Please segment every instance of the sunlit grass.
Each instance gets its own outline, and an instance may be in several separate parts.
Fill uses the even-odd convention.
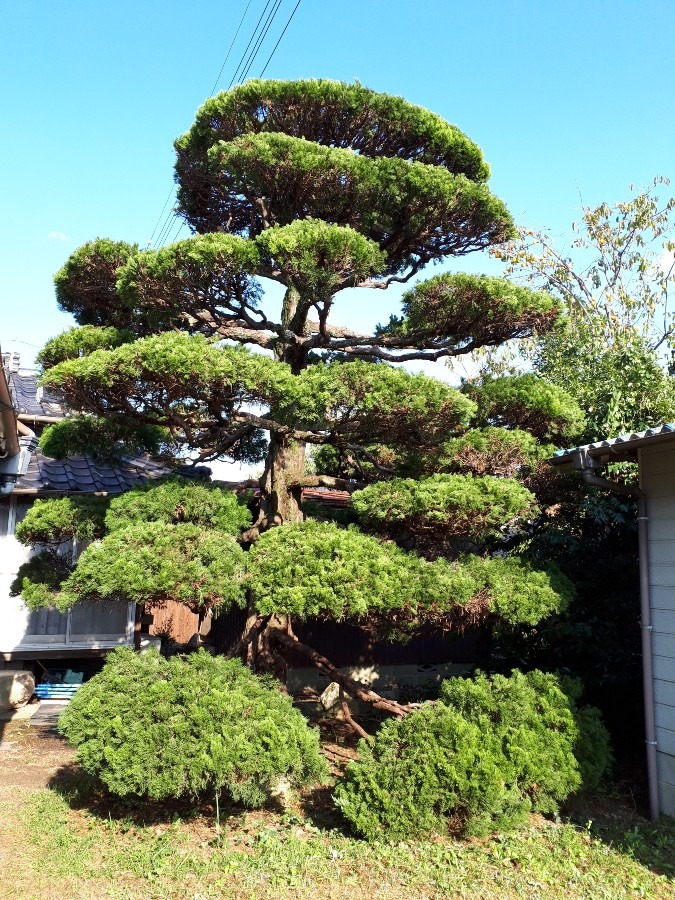
[[[448,897],[483,898],[585,898],[674,897],[672,864],[675,857],[675,823],[634,826],[617,845],[594,835],[593,828],[536,819],[519,831],[478,841],[411,841],[393,845],[368,843],[348,837],[338,829],[321,830],[299,814],[249,813],[223,817],[220,836],[213,821],[202,818],[142,824],[142,814],[124,818],[94,814],[53,791],[40,790],[3,805],[4,828],[15,829],[21,880],[10,884],[6,871],[0,897],[105,897],[276,898],[373,898],[377,900]]]

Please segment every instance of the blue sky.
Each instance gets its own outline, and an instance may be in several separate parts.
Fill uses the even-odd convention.
[[[519,223],[565,232],[579,215],[579,205],[625,198],[628,184],[647,185],[656,173],[675,177],[674,57],[675,5],[671,0],[566,0],[455,2],[448,0],[303,0],[265,75],[277,78],[323,77],[360,82],[428,107],[459,126],[482,147],[492,167],[491,189],[505,200]],[[147,244],[172,184],[173,140],[190,126],[197,108],[210,93],[247,0],[195,0],[191,3],[116,0],[107,4],[68,0],[0,0],[2,53],[0,171],[0,340],[3,350],[19,350],[27,365],[42,342],[71,324],[56,308],[51,276],[78,245],[99,235]],[[344,323],[362,327],[387,318],[398,305],[390,292],[360,292],[359,298],[346,297],[338,311]],[[227,87],[265,0],[253,0],[218,87]],[[296,1],[286,0],[250,73],[257,77]],[[487,268],[486,258],[474,254],[463,267],[477,272]]]

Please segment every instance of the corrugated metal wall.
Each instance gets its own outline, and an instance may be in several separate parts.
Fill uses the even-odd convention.
[[[641,485],[647,496],[650,591],[652,620],[653,662],[658,774],[661,811],[675,817],[675,453],[671,445],[643,449],[640,454]]]

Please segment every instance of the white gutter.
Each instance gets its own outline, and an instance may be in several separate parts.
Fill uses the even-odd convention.
[[[653,683],[652,636],[649,572],[648,567],[648,520],[645,494],[640,488],[621,484],[595,475],[593,470],[600,465],[584,448],[572,452],[573,464],[580,473],[585,482],[601,488],[633,497],[637,502],[641,628],[643,687],[645,718],[645,736],[648,776],[650,821],[658,821],[660,814],[658,790],[657,753]]]

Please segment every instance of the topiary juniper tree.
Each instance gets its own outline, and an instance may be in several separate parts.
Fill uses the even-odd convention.
[[[443,274],[418,283],[404,295],[402,313],[368,335],[333,323],[334,298],[346,287],[386,288],[394,282],[409,282],[429,263],[464,255],[504,241],[514,233],[505,205],[488,191],[489,170],[480,149],[455,127],[422,108],[360,86],[327,81],[253,81],[212,98],[200,109],[193,127],[176,142],[179,210],[195,236],[154,251],[99,238],[76,251],[55,278],[59,305],[82,326],[51,340],[41,357],[45,381],[78,414],[46,431],[44,450],[59,455],[84,445],[108,452],[117,442],[191,452],[201,461],[264,459],[259,515],[243,538],[253,548],[242,567],[231,540],[221,546],[229,565],[220,565],[216,579],[230,579],[225,603],[249,603],[250,615],[241,647],[280,669],[279,658],[291,645],[342,682],[346,688],[400,716],[403,709],[339,675],[328,661],[294,639],[290,620],[317,616],[386,626],[394,634],[429,621],[447,627],[466,613],[472,621],[505,616],[511,622],[535,622],[566,602],[570,587],[554,573],[536,571],[518,559],[480,555],[503,528],[535,514],[534,496],[521,483],[491,474],[491,453],[501,460],[495,475],[516,475],[536,457],[540,440],[573,428],[578,409],[566,406],[562,391],[493,387],[484,402],[425,375],[412,375],[393,364],[461,355],[547,329],[558,319],[560,306],[549,296],[489,277]],[[124,559],[132,570],[146,540],[162,554],[186,560],[192,546],[208,559],[199,571],[207,579],[215,541],[199,540],[184,529],[205,527],[166,516],[147,530],[116,530],[88,551],[62,587],[61,602],[114,596],[152,602],[152,578],[136,593],[124,577]],[[367,532],[302,519],[301,490],[309,486],[363,487],[353,510]],[[157,572],[157,594],[186,601],[186,580]],[[275,318],[265,302],[261,279],[277,281],[285,290],[280,314]],[[315,448],[319,474],[307,475],[306,446]],[[516,429],[520,417],[537,423],[536,438]],[[461,438],[472,423],[483,428],[481,441]],[[113,576],[105,558],[114,556],[120,563]],[[201,580],[197,595],[214,604]]]

